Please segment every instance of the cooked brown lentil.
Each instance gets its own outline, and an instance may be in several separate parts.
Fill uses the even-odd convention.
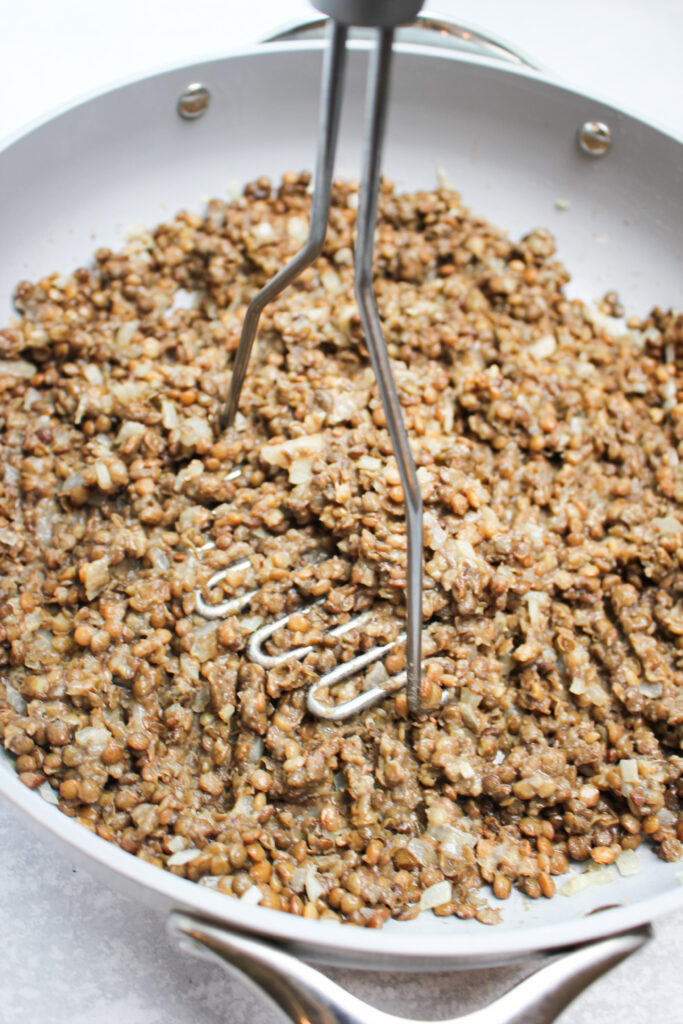
[[[683,470],[683,317],[658,309],[618,333],[604,315],[624,312],[613,292],[596,312],[563,292],[568,279],[549,233],[539,228],[517,242],[465,209],[453,190],[400,195],[383,185],[376,245],[377,297],[425,503],[425,686],[434,709],[445,690],[452,702],[411,721],[401,692],[353,721],[333,724],[309,719],[305,689],[322,671],[364,649],[396,638],[404,612],[405,542],[402,490],[353,299],[352,243],[357,187],[336,184],[323,256],[265,314],[234,431],[219,437],[214,427],[247,301],[299,246],[308,222],[309,176],[289,174],[276,191],[262,178],[231,204],[213,199],[203,217],[185,212],[116,252],[98,250],[93,268],[17,286],[17,318],[0,335],[0,733],[27,787],[52,786],[64,813],[141,858],[237,898],[257,886],[261,903],[312,919],[328,918],[379,927],[389,917],[414,918],[425,889],[450,882],[450,898],[434,911],[492,923],[498,918],[478,892],[484,881],[504,900],[515,886],[532,898],[551,897],[570,859],[609,863],[646,837],[666,860],[681,856]],[[293,609],[299,611],[271,641],[274,650],[311,642],[314,652],[266,673],[245,657],[245,640],[259,621]],[[222,587],[226,595],[259,588],[244,616],[208,623],[195,612],[197,587],[246,554],[252,568],[231,568]],[[370,625],[336,640],[324,635],[329,624],[371,607]],[[371,682],[405,667],[399,648],[365,674]],[[329,700],[347,699],[366,682],[345,682]],[[190,309],[174,303],[181,289],[197,295]],[[242,477],[229,481],[226,470],[243,464]]]

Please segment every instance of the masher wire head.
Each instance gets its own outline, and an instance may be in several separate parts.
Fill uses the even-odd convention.
[[[381,156],[389,95],[394,25],[415,16],[422,5],[414,0],[316,0],[315,7],[333,17],[323,68],[318,143],[309,235],[306,245],[252,298],[246,312],[227,399],[219,422],[224,429],[233,426],[261,313],[296,277],[320,255],[326,237],[345,71],[348,24],[362,24],[377,28],[369,70],[366,103],[366,116],[354,262],[355,288],[359,312],[405,497],[407,538],[406,621],[406,687],[408,706],[412,713],[420,712],[422,613],[422,500],[407,432],[376,305],[372,276],[373,246],[381,172]],[[320,715],[315,702],[311,710]]]

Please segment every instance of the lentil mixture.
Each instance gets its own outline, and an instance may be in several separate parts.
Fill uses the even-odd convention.
[[[211,200],[204,216],[187,213],[131,240],[121,252],[97,251],[93,268],[17,286],[15,319],[0,335],[0,734],[21,778],[85,827],[151,863],[229,895],[310,918],[332,918],[372,927],[431,908],[438,914],[496,922],[482,882],[504,900],[515,886],[531,898],[550,897],[572,860],[608,865],[646,841],[667,861],[681,856],[683,677],[683,400],[683,316],[659,310],[623,325],[614,293],[597,310],[564,295],[568,277],[547,230],[537,229],[517,242],[466,209],[450,188],[401,196],[384,183],[376,239],[376,293],[425,502],[425,714],[412,720],[401,691],[355,719],[335,724],[312,719],[305,710],[306,688],[325,671],[369,647],[396,639],[404,616],[405,538],[403,495],[353,296],[352,240],[358,192],[355,183],[335,184],[325,252],[265,314],[234,429],[221,436],[215,426],[248,298],[300,247],[309,226],[309,175],[287,174],[277,190],[261,178],[234,201]],[[266,672],[245,657],[245,640],[263,620],[297,611],[269,643],[271,653],[310,643],[312,653]],[[401,647],[328,695],[339,702],[405,667]],[[196,613],[197,593],[212,602],[257,590],[242,615],[209,622]],[[374,610],[368,624],[335,640],[325,630],[365,608]],[[217,587],[206,588],[211,575],[247,556]]]

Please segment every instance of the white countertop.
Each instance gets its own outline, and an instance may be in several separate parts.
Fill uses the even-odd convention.
[[[104,1024],[116,1019],[127,1024],[261,1024],[275,1018],[254,995],[216,969],[180,954],[167,943],[163,922],[150,911],[106,889],[47,849],[8,808],[0,805],[0,925],[6,937],[0,964],[0,1019],[3,1024]],[[187,5],[174,0],[118,0],[113,4],[97,4],[89,0],[28,0],[0,5],[0,141],[46,113],[108,84],[175,64],[189,63],[255,42],[275,29],[313,14],[306,0],[194,1]],[[678,0],[576,0],[562,4],[538,0],[435,0],[427,9],[492,34],[518,48],[564,80],[683,136],[683,63],[679,56],[683,34],[683,4]],[[655,940],[642,952],[598,982],[564,1013],[561,1024],[651,1024],[652,1020],[683,1023],[683,916],[681,911],[657,923]],[[520,972],[492,971],[424,977],[332,972],[358,995],[391,1012],[437,1018],[474,1009],[503,990]]]

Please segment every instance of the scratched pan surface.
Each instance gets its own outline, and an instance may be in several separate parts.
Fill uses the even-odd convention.
[[[495,61],[405,45],[397,55],[384,167],[399,188],[434,187],[437,163],[443,166],[468,206],[518,236],[541,224],[556,233],[560,255],[574,276],[569,292],[592,299],[616,288],[629,313],[646,313],[653,304],[683,306],[683,144],[613,107],[556,85],[538,73],[502,66]],[[126,230],[168,219],[180,208],[199,210],[206,195],[225,195],[231,183],[313,166],[322,44],[314,42],[273,44],[235,57],[168,71],[87,100],[10,142],[0,155],[0,324],[12,314],[11,295],[16,282],[83,265],[98,246],[120,247]],[[665,864],[640,848],[641,874],[588,889],[576,897],[534,901],[515,895],[503,905],[503,923],[497,928],[426,914],[409,923],[391,922],[378,932],[307,920],[244,904],[150,866],[84,830],[17,781],[11,760],[0,753],[0,790],[46,839],[105,882],[165,912],[180,907],[229,926],[276,939],[308,959],[363,967],[420,970],[498,963],[614,932],[648,920],[683,904],[682,865]],[[352,50],[336,173],[357,178],[367,50],[358,42]],[[613,142],[609,153],[599,160],[582,154],[575,142],[577,127],[595,119],[611,126]],[[209,86],[212,99],[206,114],[194,122],[177,117],[175,102],[188,84],[197,80]],[[557,209],[557,199],[569,202],[569,209]]]

